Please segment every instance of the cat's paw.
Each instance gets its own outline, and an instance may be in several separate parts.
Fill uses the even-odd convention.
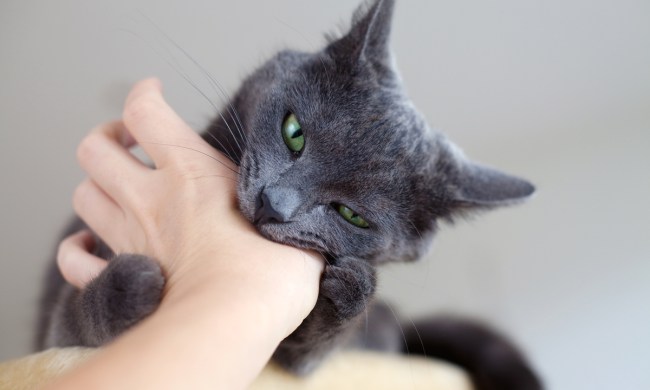
[[[345,257],[337,259],[334,265],[326,265],[320,285],[320,294],[324,298],[331,304],[331,308],[338,319],[341,321],[349,320],[355,317],[365,310],[375,292],[376,280],[375,268],[367,262],[357,258]]]
[[[112,259],[106,269],[100,277],[104,279],[102,283],[104,306],[103,310],[106,315],[106,322],[113,334],[117,335],[152,313],[159,305],[165,280],[160,267],[157,262],[144,256],[129,254],[123,254]]]

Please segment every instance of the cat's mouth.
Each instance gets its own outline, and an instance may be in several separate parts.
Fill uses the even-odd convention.
[[[293,236],[288,233],[288,225],[291,223],[255,223],[254,225],[259,233],[266,238],[270,240],[281,244],[288,245],[301,249],[313,250],[318,252],[327,258],[332,256],[323,244],[312,240]]]

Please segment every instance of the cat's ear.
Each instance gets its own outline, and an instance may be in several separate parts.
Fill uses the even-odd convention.
[[[491,208],[518,203],[530,197],[535,191],[535,187],[528,181],[470,161],[463,161],[458,171],[454,181],[452,193],[456,205],[462,209],[475,208]]]
[[[389,42],[394,4],[395,0],[374,0],[363,3],[354,13],[350,30],[342,37],[330,43],[325,50],[337,61],[352,65],[363,64],[368,62],[390,68],[391,58],[389,47]]]

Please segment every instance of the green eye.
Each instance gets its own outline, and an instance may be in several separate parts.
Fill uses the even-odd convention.
[[[367,222],[355,212],[346,206],[344,205],[335,205],[336,209],[343,218],[350,223],[358,227],[363,228],[368,228],[369,226]]]
[[[290,150],[295,153],[299,153],[303,150],[305,142],[304,136],[299,123],[295,115],[291,112],[285,119],[282,126],[282,136],[285,143]]]

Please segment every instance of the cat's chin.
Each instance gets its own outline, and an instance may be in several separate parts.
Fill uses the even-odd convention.
[[[322,253],[328,253],[327,249],[318,243],[292,236],[288,232],[289,228],[287,227],[288,223],[267,223],[263,224],[255,224],[255,228],[261,235],[270,240],[281,244],[288,245],[302,249],[313,250]]]

